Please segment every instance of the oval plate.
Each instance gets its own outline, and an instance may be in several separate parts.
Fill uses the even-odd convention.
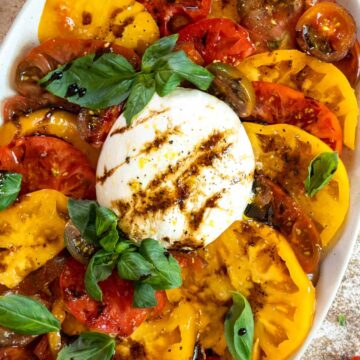
[[[358,126],[357,133],[357,152],[352,152],[344,149],[343,159],[348,171],[351,184],[350,209],[346,220],[343,226],[337,235],[337,241],[335,245],[328,253],[322,263],[320,279],[316,287],[317,293],[317,303],[315,316],[313,326],[306,340],[291,359],[300,359],[321,325],[334,299],[353,251],[354,246],[360,229],[360,136],[360,129]],[[28,0],[17,17],[4,41],[0,50],[0,101],[9,96],[15,94],[13,87],[14,69],[18,59],[28,50],[38,43],[37,31],[45,0]],[[360,19],[360,0],[354,1],[337,1],[345,6],[353,14],[359,14],[359,17],[353,16]]]

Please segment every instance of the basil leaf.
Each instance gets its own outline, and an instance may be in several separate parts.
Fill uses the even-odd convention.
[[[151,277],[150,277],[142,282],[152,285],[154,289],[159,290],[164,290],[168,289],[177,288],[181,286],[182,282],[181,271],[180,267],[178,263],[173,256],[162,247],[158,241],[151,239],[146,239],[142,241],[139,250],[140,254],[150,263],[152,264],[155,269]]]
[[[142,58],[142,71],[146,72],[150,72],[153,68],[156,63],[161,57],[166,55],[172,52],[176,45],[179,35],[175,34],[170,36],[164,37],[157,41],[149,47],[147,49],[144,54]]]
[[[5,296],[0,296],[0,325],[18,334],[25,335],[39,335],[60,330],[60,323],[49,311],[44,305],[30,298],[19,295],[9,295]]]
[[[155,295],[155,291],[151,285],[137,282],[134,286],[134,291],[133,306],[136,308],[149,308],[157,306],[158,303]]]
[[[142,111],[150,101],[155,93],[155,83],[154,78],[152,74],[139,74],[136,79],[135,83],[131,89],[130,95],[125,106],[124,116],[126,120],[128,126],[131,125],[132,119]]]
[[[96,209],[98,205],[95,201],[69,199],[68,204],[68,209],[70,218],[73,223],[80,232],[83,238],[93,243],[97,243],[96,226],[95,227],[96,217]]]
[[[175,73],[169,72],[160,72],[156,74],[156,79],[157,93],[161,96],[165,96],[172,92],[174,90],[182,83],[183,79],[181,76]]]
[[[133,243],[131,241],[125,240],[121,240],[116,246],[114,251],[118,254],[120,254],[126,251],[131,251],[129,252],[135,251],[137,250],[137,246]]]
[[[111,230],[100,240],[100,244],[105,250],[109,252],[113,252],[119,239],[119,234],[117,230],[117,223],[113,223],[111,227]]]
[[[92,257],[88,265],[85,275],[85,287],[88,294],[94,299],[98,301],[102,301],[102,290],[98,284],[99,282],[107,279],[111,275],[114,268],[115,268],[118,257],[118,254],[109,253],[104,250],[100,250]]]
[[[115,349],[116,345],[115,340],[108,335],[94,332],[89,333],[83,333],[78,337],[76,341],[69,345],[63,348],[58,355],[57,360],[111,360],[115,354]]]
[[[49,73],[42,79],[38,83],[47,89],[46,90],[59,97],[64,98],[71,102],[90,109],[97,110],[120,104],[128,97],[135,78],[136,73],[133,67],[123,56],[112,53],[107,53],[99,57],[94,54],[90,54],[76,59],[70,64],[66,64]],[[60,78],[56,74],[62,74]]]
[[[250,305],[245,297],[239,293],[233,293],[233,304],[225,319],[225,337],[229,351],[231,354],[234,360],[251,360],[254,332],[254,321],[252,311]]]
[[[312,197],[329,183],[333,177],[338,167],[339,159],[337,152],[324,152],[312,160],[309,165],[308,170],[308,175],[304,183],[307,194]]]
[[[160,96],[166,96],[168,87],[166,85],[171,78],[172,74],[176,74],[180,79],[189,81],[201,90],[207,90],[215,77],[208,70],[192,62],[186,55],[184,51],[180,51],[164,56],[159,59],[154,68],[155,72],[156,90]]]
[[[112,227],[117,224],[118,219],[115,213],[109,209],[103,207],[97,206],[96,209],[96,223],[95,221],[96,228],[96,232],[97,236],[99,236],[103,234]]]
[[[148,262],[143,256],[138,253],[134,252],[125,252],[120,258],[117,266],[119,275],[122,279],[136,281],[140,280],[144,280],[149,277],[150,277],[154,269],[151,263]]]
[[[1,211],[9,207],[17,198],[21,188],[22,175],[15,173],[0,172],[0,211]]]

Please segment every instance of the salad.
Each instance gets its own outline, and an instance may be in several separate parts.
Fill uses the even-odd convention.
[[[316,284],[321,275],[321,265],[346,217],[349,206],[350,189],[347,171],[342,161],[342,150],[355,151],[358,105],[354,89],[359,79],[360,46],[356,38],[356,25],[351,13],[334,1],[279,0],[46,0],[38,30],[39,45],[20,55],[12,76],[17,94],[3,101],[0,135],[0,359],[68,360],[72,359],[207,360],[290,359],[308,336],[316,309]]]

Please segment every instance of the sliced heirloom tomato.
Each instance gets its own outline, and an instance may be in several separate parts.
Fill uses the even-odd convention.
[[[305,130],[327,143],[331,148],[341,154],[343,138],[342,130],[339,122],[336,116],[323,104],[313,99],[305,97],[303,93],[282,85],[264,82],[253,82],[253,86],[256,94],[256,106],[250,117],[270,124],[285,123],[296,126]]]
[[[251,38],[255,43],[257,52],[260,53],[265,51],[289,48],[293,48],[296,44],[295,33],[295,26],[298,20],[305,8],[305,0],[285,0],[280,1],[258,0],[238,0],[238,13],[240,17],[240,23],[249,30]]]
[[[17,66],[15,82],[17,91],[22,95],[32,98],[37,98],[46,91],[36,82],[48,73],[55,69],[60,65],[71,62],[73,60],[82,56],[93,53],[99,54],[111,52],[124,56],[133,66],[137,68],[139,64],[139,58],[133,50],[99,40],[60,39],[51,39],[32,49]]]
[[[346,56],[356,41],[356,24],[353,18],[346,9],[336,3],[326,2],[321,2],[308,9],[300,18],[296,26],[297,43],[303,51],[318,58],[318,59],[329,62],[339,61]]]
[[[335,234],[342,224],[348,211],[350,190],[348,176],[344,165],[340,159],[337,170],[329,184],[312,197],[307,196],[304,183],[308,175],[308,166],[314,158],[322,153],[332,151],[326,144],[312,135],[294,126],[285,124],[271,125],[261,125],[250,123],[243,123],[252,145],[257,165],[257,172],[267,177],[274,182],[281,185],[284,190],[291,196],[314,222],[320,234],[322,248],[328,246]]]
[[[283,236],[268,226],[251,221],[236,222],[215,241],[205,248],[196,252],[208,264],[203,269],[183,273],[183,287],[167,291],[168,299],[175,307],[164,320],[169,319],[165,322],[150,320],[143,324],[131,337],[144,352],[145,356],[155,360],[162,359],[161,355],[151,350],[157,348],[161,354],[174,345],[186,348],[184,356],[178,356],[176,359],[189,359],[188,352],[197,340],[202,348],[211,350],[223,359],[230,359],[224,335],[224,319],[231,305],[232,291],[239,291],[247,297],[252,307],[255,323],[255,343],[259,347],[258,352],[263,359],[275,360],[284,359],[293,353],[304,340],[311,326],[315,305],[315,290],[300,266],[291,248]],[[184,334],[182,330],[175,332],[174,320],[183,325],[188,320],[188,332]],[[178,305],[189,316],[177,318]],[[155,345],[149,340],[162,338]],[[164,358],[175,359],[170,354]],[[172,323],[171,327],[166,324]]]
[[[270,53],[258,54],[244,60],[237,68],[252,81],[259,81],[272,82],[282,84],[303,92],[306,97],[312,98],[326,105],[337,117],[343,129],[344,140],[344,144],[352,150],[355,146],[355,139],[359,113],[356,95],[354,90],[343,73],[332,64],[323,62],[296,50],[280,50]]]
[[[94,169],[96,168],[99,151],[80,138],[77,126],[77,116],[64,111],[47,109],[43,109],[20,117],[16,122],[6,122],[0,129],[0,146],[7,146],[13,141],[21,137],[33,135],[46,135],[56,137],[65,140],[71,144],[85,155]]]
[[[210,11],[211,5],[211,0],[175,0],[171,1],[165,0],[140,0],[156,20],[159,26],[161,35],[166,36],[177,32],[187,25],[206,18]]]
[[[121,280],[115,271],[107,280],[100,283],[103,294],[103,300],[101,303],[94,300],[85,292],[84,280],[86,267],[73,259],[70,259],[60,277],[60,285],[63,298],[67,308],[74,317],[91,329],[106,333],[122,336],[130,336],[138,326],[149,316],[159,314],[162,310],[166,303],[166,297],[165,292],[160,291],[155,294],[159,304],[155,308],[145,309],[135,308],[132,306],[134,290],[132,282]]]
[[[249,205],[245,213],[248,217],[264,222],[269,225],[273,226],[287,239],[304,271],[314,278],[318,273],[318,269],[321,251],[321,242],[319,234],[315,224],[302,208],[278,185],[263,175],[257,175],[254,182],[255,192],[255,196],[252,204]]]
[[[206,19],[187,26],[179,32],[178,48],[183,49],[193,61],[200,63],[209,64],[215,61],[219,61],[230,64],[235,64],[254,53],[255,49],[254,45],[250,39],[247,30],[230,19],[220,18],[215,18],[211,19]]]
[[[22,194],[42,189],[52,189],[57,190],[67,196],[76,198],[95,199],[95,173],[84,154],[65,141],[56,138],[45,136],[31,136],[17,139],[9,145],[0,148],[0,170],[19,173],[23,175],[21,191]]]
[[[142,52],[150,45],[159,38],[159,30],[154,19],[139,1],[129,0],[105,0],[101,1],[97,0],[47,0],[44,8],[39,27],[39,38],[41,42],[45,41],[52,38],[85,39],[99,39]]]

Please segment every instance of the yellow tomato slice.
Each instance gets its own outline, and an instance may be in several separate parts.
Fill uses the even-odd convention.
[[[142,4],[136,1],[128,0],[47,0],[39,27],[39,38],[41,42],[55,37],[68,38],[91,39],[100,39],[142,52],[151,44],[159,38],[159,30],[155,21]]]
[[[263,81],[283,84],[303,92],[307,96],[315,99],[327,105],[337,116],[343,128],[345,145],[352,149],[355,149],[355,137],[359,111],[355,92],[342,72],[332,64],[323,62],[296,50],[279,50],[273,52],[257,54],[244,60],[238,67],[251,81]]]
[[[67,198],[62,194],[53,190],[41,190],[24,196],[12,206],[0,213],[0,243],[2,249],[0,259],[0,283],[10,288],[12,288],[19,284],[28,274],[43,266],[48,261],[58,254],[64,247],[64,231],[67,215]]]
[[[144,322],[132,336],[118,347],[118,352],[124,360],[134,358],[134,349],[141,350],[142,357],[135,358],[156,360],[167,359],[190,359],[197,338],[203,348],[213,350],[224,359],[231,359],[224,336],[224,319],[231,305],[231,291],[238,291],[248,297],[254,314],[255,322],[255,352],[262,358],[277,360],[285,359],[297,349],[304,340],[311,326],[315,305],[315,290],[300,266],[291,248],[284,238],[270,227],[251,221],[246,222],[236,222],[213,243],[204,250],[197,251],[197,255],[202,257],[208,265],[196,270],[189,268],[183,269],[183,284],[182,288],[167,291],[170,307],[160,319],[155,319]]]
[[[87,156],[92,166],[96,168],[100,150],[93,147],[85,141],[80,138],[76,122],[76,116],[64,111],[52,111],[49,109],[44,109],[19,117],[19,118],[16,124],[9,122],[5,123],[0,129],[0,146],[6,146],[14,139],[19,137],[33,135],[46,135],[55,136],[68,142],[81,151]]]
[[[315,308],[315,290],[300,266],[290,246],[284,237],[268,226],[249,221],[250,222],[237,222],[221,235],[219,239],[207,248],[205,258],[213,267],[213,259],[221,259],[210,272],[208,281],[224,272],[224,264],[232,287],[246,296],[250,302],[254,316],[255,323],[254,344],[258,346],[259,358],[279,360],[285,359],[293,353],[304,341],[311,326]]]
[[[210,18],[229,18],[235,21],[236,22],[240,22],[240,17],[238,12],[238,8],[237,0],[212,0],[211,5]]]
[[[304,182],[308,174],[308,166],[311,160],[321,153],[333,151],[324,143],[312,135],[292,125],[281,124],[265,126],[251,123],[243,123],[252,144],[257,163],[258,171],[282,186],[312,219],[318,227],[323,247],[326,247],[342,224],[349,208],[349,196],[350,192],[348,176],[344,165],[340,159],[338,168],[329,184],[321,190],[312,198],[306,195]]]

